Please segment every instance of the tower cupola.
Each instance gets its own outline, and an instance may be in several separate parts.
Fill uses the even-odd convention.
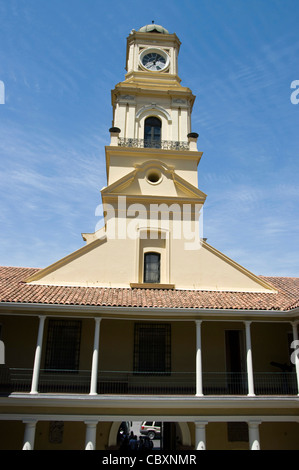
[[[118,137],[121,145],[144,147],[158,147],[164,149],[172,149],[197,150],[194,134],[190,137],[192,132],[191,125],[191,114],[195,98],[190,89],[181,85],[181,80],[178,75],[178,57],[181,43],[176,34],[170,34],[168,30],[160,25],[150,24],[144,26],[137,30],[132,30],[127,39],[126,64],[126,71],[125,80],[117,84],[112,92],[113,119],[112,128],[119,128]],[[115,133],[113,133],[113,145],[115,142]]]

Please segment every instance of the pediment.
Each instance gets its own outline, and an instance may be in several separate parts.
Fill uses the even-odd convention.
[[[27,284],[51,286],[110,287],[121,287],[130,288],[132,283],[137,282],[135,267],[136,246],[135,241],[128,239],[109,239],[103,231],[97,238],[97,232],[93,234],[92,240],[83,247],[49,266],[39,271],[26,280]],[[212,292],[247,293],[277,293],[276,289],[264,279],[255,275],[204,241],[200,249],[192,250],[185,250],[183,241],[176,242],[175,251],[176,255],[172,262],[172,288],[180,290],[194,290]],[[165,289],[165,285],[161,283],[160,288]],[[141,284],[137,287],[147,287]],[[116,264],[110,260],[117,260]],[[225,304],[220,308],[227,308]],[[247,296],[242,299],[246,301]]]
[[[156,161],[148,161],[141,165],[136,165],[134,170],[129,173],[114,183],[106,187],[101,191],[103,198],[111,196],[144,197],[177,198],[183,200],[195,200],[203,204],[207,195],[180,176],[176,174],[173,168],[155,160]]]

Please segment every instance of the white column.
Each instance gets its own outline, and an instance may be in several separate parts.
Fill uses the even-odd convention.
[[[298,334],[297,323],[292,323],[293,334],[294,348],[294,352],[296,352],[296,354],[293,353],[295,357],[294,358],[294,362],[296,370],[297,382],[297,391],[299,396],[299,359],[296,349],[297,351],[298,339]]]
[[[87,421],[86,423],[85,421],[86,427],[86,431],[85,446],[85,450],[96,450],[96,439],[97,421]]]
[[[260,450],[260,443],[259,430],[259,426],[260,422],[250,422],[248,423],[249,433],[249,446],[250,450]]]
[[[195,422],[195,450],[206,450],[206,425],[209,423],[205,422]]]
[[[27,420],[29,421],[23,421],[25,424],[25,426],[24,441],[22,450],[33,450],[34,448],[35,433],[36,427],[36,421],[32,420]]]
[[[31,394],[35,394],[38,393],[38,385],[40,368],[41,358],[43,335],[44,328],[45,316],[40,316],[39,319],[39,325],[37,343],[36,347],[34,364],[31,388]]]
[[[245,321],[246,339],[246,352],[247,368],[248,390],[248,396],[255,396],[254,389],[253,367],[252,362],[251,338],[250,327],[251,321]]]
[[[91,379],[90,388],[90,395],[97,395],[97,389],[98,367],[98,363],[99,347],[100,325],[101,318],[95,318],[95,324],[94,343],[94,347],[92,361]]]
[[[201,341],[201,325],[202,321],[201,320],[197,320],[195,321],[196,325],[196,396],[203,396],[203,392],[202,373],[202,362]]]

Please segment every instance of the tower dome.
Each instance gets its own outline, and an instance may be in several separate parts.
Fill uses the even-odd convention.
[[[141,27],[138,31],[139,32],[149,32],[165,34],[169,34],[169,31],[162,26],[154,23]]]

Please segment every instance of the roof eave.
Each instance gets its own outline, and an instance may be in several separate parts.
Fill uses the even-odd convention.
[[[14,310],[16,315],[21,310],[28,312],[30,316],[53,314],[72,313],[76,316],[81,313],[84,313],[84,317],[87,318],[86,314],[88,313],[94,318],[95,316],[111,318],[121,313],[127,315],[134,316],[134,313],[138,314],[137,318],[144,317],[152,317],[153,315],[160,314],[161,318],[170,317],[174,319],[184,319],[179,317],[188,315],[188,319],[209,321],[218,318],[229,321],[228,317],[236,318],[241,316],[244,321],[254,318],[263,320],[262,319],[271,317],[276,318],[283,317],[278,321],[286,321],[299,322],[299,318],[294,318],[299,315],[298,309],[290,310],[269,310],[249,309],[227,308],[220,309],[208,308],[174,308],[152,307],[139,307],[90,305],[58,304],[1,302],[0,305],[0,310],[7,310],[7,314],[11,314],[11,310]]]

